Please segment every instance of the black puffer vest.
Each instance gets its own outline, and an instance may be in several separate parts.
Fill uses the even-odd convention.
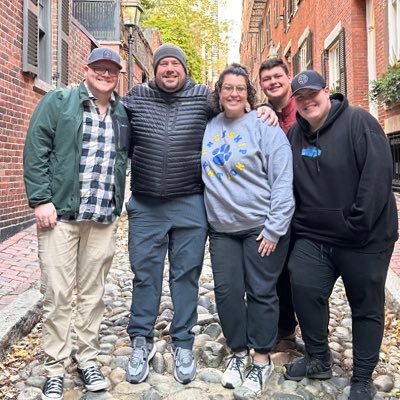
[[[200,159],[203,134],[210,115],[210,111],[207,101],[209,90],[206,85],[196,85],[191,79],[187,79],[182,90],[176,93],[166,93],[159,90],[153,81],[146,84],[135,85],[122,101],[128,110],[133,131],[133,137],[131,150],[132,166],[131,191],[135,194],[140,194],[154,197],[167,198],[198,193],[202,193],[203,187],[201,176],[201,164]]]

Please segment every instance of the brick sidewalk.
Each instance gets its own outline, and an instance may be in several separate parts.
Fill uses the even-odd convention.
[[[15,297],[29,289],[40,277],[40,271],[37,258],[37,250],[36,227],[34,225],[29,228],[0,243],[0,310],[13,301]],[[398,240],[395,246],[390,265],[391,270],[400,278],[400,240]],[[400,195],[396,195],[396,199],[400,218]]]
[[[0,310],[13,301],[17,296],[30,288],[40,277],[40,271],[37,258],[37,248],[36,229],[34,225],[18,233],[0,244]]]

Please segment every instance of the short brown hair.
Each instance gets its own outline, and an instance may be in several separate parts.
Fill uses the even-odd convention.
[[[281,67],[288,76],[289,74],[289,70],[287,66],[281,58],[272,58],[274,59],[270,59],[263,61],[259,68],[259,78],[261,81],[261,75],[262,71],[266,70],[270,70],[276,67]]]

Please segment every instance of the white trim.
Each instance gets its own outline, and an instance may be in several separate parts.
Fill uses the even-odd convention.
[[[332,46],[332,45],[337,39],[341,30],[342,30],[343,26],[341,22],[339,22],[328,35],[326,39],[324,41],[324,50],[330,49],[328,48]]]
[[[373,6],[373,0],[366,0],[366,13],[367,53],[368,82],[368,89],[371,90],[371,82],[377,78],[376,69],[376,33],[374,25],[375,25],[375,18]],[[378,107],[375,102],[369,101],[369,110],[372,115],[377,118],[378,116]]]
[[[291,49],[291,40],[289,40],[288,44],[286,46],[283,51],[283,53],[282,53],[285,58],[286,56],[286,55]]]
[[[308,26],[304,31],[303,33],[298,40],[298,47],[302,47],[301,46],[310,34],[311,32],[311,30]]]

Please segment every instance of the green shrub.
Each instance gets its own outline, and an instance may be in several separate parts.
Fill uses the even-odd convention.
[[[398,61],[388,68],[388,69],[381,77],[376,80],[372,81],[371,86],[369,93],[369,97],[373,102],[382,103],[400,103],[400,61]]]

